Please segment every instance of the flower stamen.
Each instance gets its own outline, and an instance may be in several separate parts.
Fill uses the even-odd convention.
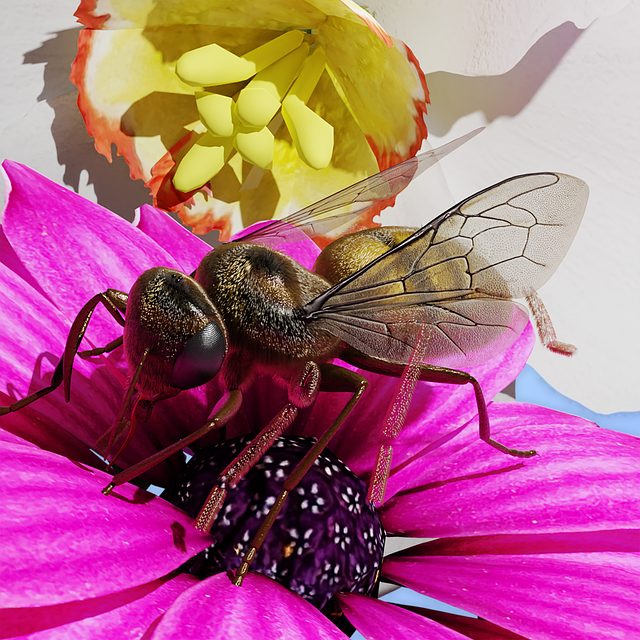
[[[183,54],[176,64],[176,75],[189,85],[202,88],[195,94],[200,123],[195,127],[206,127],[178,164],[173,180],[174,187],[183,192],[190,192],[203,186],[221,170],[235,149],[245,161],[263,170],[271,169],[275,145],[274,135],[283,120],[275,121],[276,116],[281,112],[299,157],[314,169],[325,169],[330,163],[334,148],[333,127],[306,105],[326,68],[326,55],[322,46],[315,46],[312,54],[302,31],[296,30],[286,33],[242,56],[238,56],[213,43]],[[253,76],[252,80],[237,95],[235,99],[203,88],[244,81]]]

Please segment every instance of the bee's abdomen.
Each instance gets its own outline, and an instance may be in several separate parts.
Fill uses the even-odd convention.
[[[415,232],[416,228],[404,227],[380,227],[364,230],[343,236],[330,243],[321,253],[318,257],[313,268],[314,273],[322,276],[332,285],[339,282],[368,264],[376,258],[390,250]]]

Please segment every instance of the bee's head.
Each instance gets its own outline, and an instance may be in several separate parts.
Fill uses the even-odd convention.
[[[138,387],[142,392],[154,395],[165,391],[169,388],[188,389],[202,385],[212,379],[219,371],[226,355],[228,340],[226,328],[221,316],[200,285],[188,276],[170,268],[158,267],[144,272],[133,285],[128,297],[124,336],[125,354],[131,371],[135,370],[145,349],[150,351]]]

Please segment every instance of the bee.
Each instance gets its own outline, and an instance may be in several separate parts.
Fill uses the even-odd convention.
[[[131,413],[129,432],[112,465],[132,438],[137,422],[146,420],[156,403],[219,377],[226,390],[206,424],[178,442],[116,475],[103,492],[108,493],[232,419],[242,404],[242,391],[257,373],[269,374],[287,389],[288,403],[223,472],[196,520],[197,528],[208,532],[228,493],[290,424],[301,410],[312,405],[319,391],[349,392],[351,396],[341,413],[292,472],[237,574],[239,583],[286,498],[337,431],[367,388],[366,378],[331,362],[336,357],[367,371],[399,377],[418,352],[417,377],[422,381],[473,386],[478,407],[480,439],[503,453],[521,458],[535,455],[535,451],[512,449],[492,439],[486,405],[479,382],[459,368],[480,364],[512,345],[528,323],[527,310],[513,299],[528,299],[544,345],[566,355],[574,348],[558,342],[536,290],[546,282],[565,255],[577,231],[587,203],[588,189],[583,181],[561,173],[547,172],[515,176],[472,195],[420,228],[382,227],[342,235],[324,248],[310,271],[275,247],[295,239],[300,230],[311,237],[402,191],[417,175],[479,132],[475,131],[462,138],[387,169],[282,220],[273,222],[208,252],[191,276],[163,267],[152,268],[139,276],[128,294],[111,289],[94,296],[77,315],[50,386],[0,410],[0,414],[18,410],[63,384],[68,401],[73,361],[95,308],[101,303],[124,328],[123,337],[102,348],[79,354],[87,358],[123,346],[131,378],[110,439]],[[349,205],[351,212],[334,213]]]

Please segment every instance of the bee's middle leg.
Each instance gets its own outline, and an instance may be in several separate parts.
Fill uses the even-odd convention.
[[[321,390],[336,392],[351,392],[352,396],[340,414],[323,435],[304,456],[285,481],[281,491],[255,536],[236,574],[234,584],[240,586],[257,552],[269,532],[290,492],[298,485],[352,410],[368,386],[368,381],[362,376],[350,370],[330,364],[321,365],[322,377]]]
[[[290,402],[275,416],[267,426],[260,431],[242,451],[222,472],[197,516],[195,525],[197,529],[206,532],[210,530],[225,500],[229,490],[233,489],[248,472],[262,457],[275,441],[294,421],[298,413],[298,409],[309,406],[314,401],[321,386],[321,377],[320,368],[314,361],[308,361],[300,373],[291,379],[288,394]]]

